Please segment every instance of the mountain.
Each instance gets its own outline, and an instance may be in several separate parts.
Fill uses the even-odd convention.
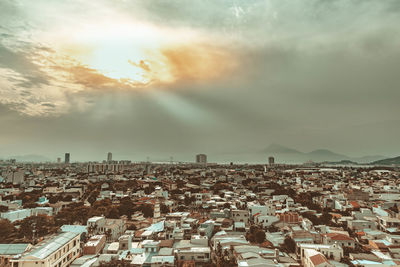
[[[336,153],[327,149],[320,149],[314,150],[310,152],[303,152],[284,146],[277,144],[272,144],[260,152],[266,156],[272,156],[276,158],[275,162],[288,163],[303,163],[308,161],[319,162],[333,162],[350,161],[356,163],[370,163],[368,162],[384,159],[385,157],[380,155],[357,157],[350,157],[346,155],[342,154]]]
[[[290,148],[277,144],[272,144],[263,150],[263,152],[270,153],[283,153],[296,154],[300,154],[303,153],[299,151],[294,149]]]
[[[380,155],[369,155],[371,156],[366,156],[355,158],[354,157],[354,161],[358,162],[359,163],[370,163],[376,161],[385,159],[387,157]]]
[[[357,165],[360,163],[349,160],[340,160],[342,161],[331,162],[325,161],[327,162],[323,162],[324,164],[335,165]]]
[[[372,165],[400,165],[400,156],[398,156],[398,157],[382,159],[382,160],[375,161],[370,163]]]
[[[349,158],[350,157],[340,154],[338,154],[326,149],[318,149],[305,154],[313,161],[333,161],[348,160]]]

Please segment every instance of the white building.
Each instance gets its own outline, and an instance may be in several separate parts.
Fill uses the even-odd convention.
[[[244,222],[247,227],[249,224],[249,212],[246,210],[232,210],[232,214],[231,214],[233,222]]]
[[[337,244],[328,245],[316,244],[298,244],[299,246],[299,252],[298,250],[303,263],[303,258],[306,257],[305,252],[305,250],[309,249],[314,250],[323,254],[326,258],[335,260],[336,261],[340,261],[343,256],[343,249]]]
[[[254,222],[259,225],[260,225],[264,228],[271,226],[274,223],[280,221],[280,219],[279,218],[275,216],[263,215],[256,215],[254,218]]]
[[[269,203],[266,205],[254,205],[249,207],[251,215],[252,216],[253,216],[258,213],[261,215],[265,215],[274,216],[275,214],[275,209],[273,205]]]

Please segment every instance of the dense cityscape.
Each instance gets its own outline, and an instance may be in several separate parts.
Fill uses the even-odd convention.
[[[400,266],[400,0],[0,0],[0,267],[385,267]]]
[[[15,267],[39,266],[43,267],[64,266],[152,266],[337,266],[367,266],[376,265],[391,266],[400,264],[400,189],[399,184],[400,168],[395,166],[352,165],[328,166],[311,162],[297,165],[280,164],[270,155],[266,164],[253,165],[245,164],[215,164],[207,162],[207,154],[196,154],[194,163],[169,163],[115,161],[110,151],[103,162],[71,163],[71,153],[66,153],[63,162],[59,158],[57,163],[20,163],[14,160],[1,161],[0,194],[0,266]]]

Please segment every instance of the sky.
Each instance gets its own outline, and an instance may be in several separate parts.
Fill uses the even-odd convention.
[[[271,144],[280,144],[304,151],[324,148],[351,156],[377,155],[398,156],[400,149],[398,139],[400,132],[400,2],[396,0],[315,0],[303,1],[281,0],[202,0],[152,0],[140,1],[118,0],[64,0],[1,0],[0,5],[0,157],[31,154],[43,155],[53,160],[70,151],[72,161],[102,160],[110,150],[116,159],[144,160],[148,157],[154,160],[165,160],[172,156],[178,160],[193,160],[196,153],[208,153],[210,161],[234,155],[257,153]]]

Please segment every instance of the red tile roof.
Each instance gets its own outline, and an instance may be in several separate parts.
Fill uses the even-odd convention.
[[[350,201],[350,204],[355,208],[360,208],[360,206],[358,202],[356,201]]]
[[[314,265],[315,266],[325,263],[328,263],[328,260],[321,254],[317,254],[315,255],[310,257],[310,259]]]
[[[352,241],[354,240],[350,237],[344,234],[336,233],[329,233],[325,235],[329,237],[330,237],[331,240],[336,240],[340,241],[345,240]]]

